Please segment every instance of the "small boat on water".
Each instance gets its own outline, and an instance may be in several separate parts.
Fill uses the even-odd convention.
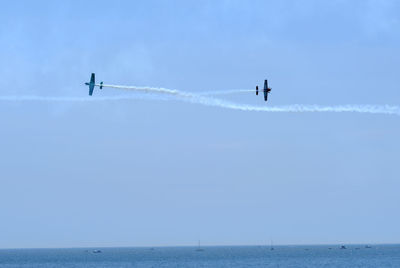
[[[198,248],[197,246],[196,251],[200,251],[198,252],[204,251],[203,247],[202,249],[200,245],[200,239],[198,242]]]
[[[365,248],[370,249],[371,249],[371,246],[370,245],[366,245]]]
[[[343,245],[339,248],[342,249],[348,249]]]
[[[94,254],[98,253],[102,253],[102,251],[100,250],[93,250],[92,253],[96,253]]]

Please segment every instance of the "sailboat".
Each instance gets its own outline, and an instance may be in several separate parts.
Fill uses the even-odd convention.
[[[198,246],[196,250],[197,251],[204,251],[203,247],[202,249],[200,245],[200,239],[198,242]]]
[[[274,250],[273,243],[272,239],[271,241],[271,245],[270,249],[271,251]]]

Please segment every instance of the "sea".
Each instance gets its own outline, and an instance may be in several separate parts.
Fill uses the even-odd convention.
[[[24,267],[28,268],[37,267],[98,267],[203,267],[335,267],[400,267],[400,245],[373,245],[369,247],[365,245],[347,245],[345,250],[338,245],[326,245],[322,246],[274,246],[273,250],[267,246],[233,246],[191,247],[117,248],[82,248],[60,249],[0,249],[0,266],[5,268]]]

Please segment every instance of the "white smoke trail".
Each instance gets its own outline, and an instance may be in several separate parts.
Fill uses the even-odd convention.
[[[25,96],[0,96],[0,101],[10,101],[14,102],[27,101],[54,102],[88,102],[113,101],[143,99],[170,100],[177,100],[209,106],[218,107],[228,109],[244,111],[271,112],[290,112],[294,113],[303,112],[334,112],[339,113],[343,112],[366,113],[377,114],[400,115],[400,106],[378,105],[342,105],[332,106],[310,105],[305,105],[299,104],[279,106],[258,106],[236,103],[224,100],[176,90],[163,88],[143,87],[108,85],[103,85],[103,87],[126,89],[142,92],[152,93],[154,94],[140,94],[113,96],[97,97],[69,97]]]
[[[183,93],[177,90],[164,88],[148,87],[127,86],[117,85],[109,85],[105,84],[101,85],[100,84],[96,84],[96,86],[101,86],[107,88],[111,88],[128,90],[132,90],[142,92],[161,93],[165,94],[176,95],[182,95]]]
[[[0,96],[0,102],[79,102],[107,102],[112,101],[135,100],[171,100],[171,96],[165,95],[165,96],[158,94],[151,93],[143,94],[137,93],[133,95],[104,96],[102,97],[94,96],[96,97],[81,97],[59,96],[41,96],[29,95],[17,96],[19,95],[11,96]]]
[[[336,112],[334,113],[348,112],[363,113],[400,115],[400,106],[378,105],[345,105],[331,106],[309,105],[296,104],[292,105],[276,106],[256,106],[243,104],[239,104],[217,99],[209,99],[207,100],[200,100],[199,103],[206,105],[237,110],[245,111],[268,112],[290,112],[294,113],[305,112]]]
[[[222,95],[236,94],[240,93],[244,93],[253,92],[255,95],[256,90],[254,89],[231,89],[233,90],[229,90],[211,91],[207,91],[198,93],[198,95],[205,96]],[[260,91],[261,93],[264,91]]]
[[[400,106],[378,105],[343,105],[333,106],[305,105],[299,104],[280,106],[258,106],[235,103],[211,97],[205,97],[201,94],[179,91],[180,90],[162,88],[148,87],[125,86],[109,85],[103,85],[103,87],[108,87],[122,89],[127,89],[137,91],[142,91],[168,94],[176,96],[181,100],[204,105],[236,110],[247,111],[270,112],[352,112],[361,113],[384,114],[400,115]],[[253,91],[254,90],[241,89],[237,90],[218,91],[208,92],[211,94],[224,94],[225,92],[228,94],[232,93]]]
[[[197,95],[202,96],[223,95],[234,94],[238,93],[249,92],[254,92],[254,94],[256,90],[248,89],[237,89],[227,90],[209,91],[194,93],[183,92],[178,90],[172,89],[163,88],[151,87],[145,87],[129,86],[115,85],[111,85],[103,84],[102,86],[106,88],[111,88],[129,90],[139,91],[146,92],[160,93],[176,95]],[[100,84],[96,84],[96,86],[101,86]]]

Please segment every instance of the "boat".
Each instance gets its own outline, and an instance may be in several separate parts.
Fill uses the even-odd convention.
[[[197,246],[196,251],[200,251],[198,252],[204,251],[203,247],[202,249],[200,245],[200,239],[198,242],[198,248]]]
[[[93,250],[92,253],[102,253],[102,251],[100,250]]]

